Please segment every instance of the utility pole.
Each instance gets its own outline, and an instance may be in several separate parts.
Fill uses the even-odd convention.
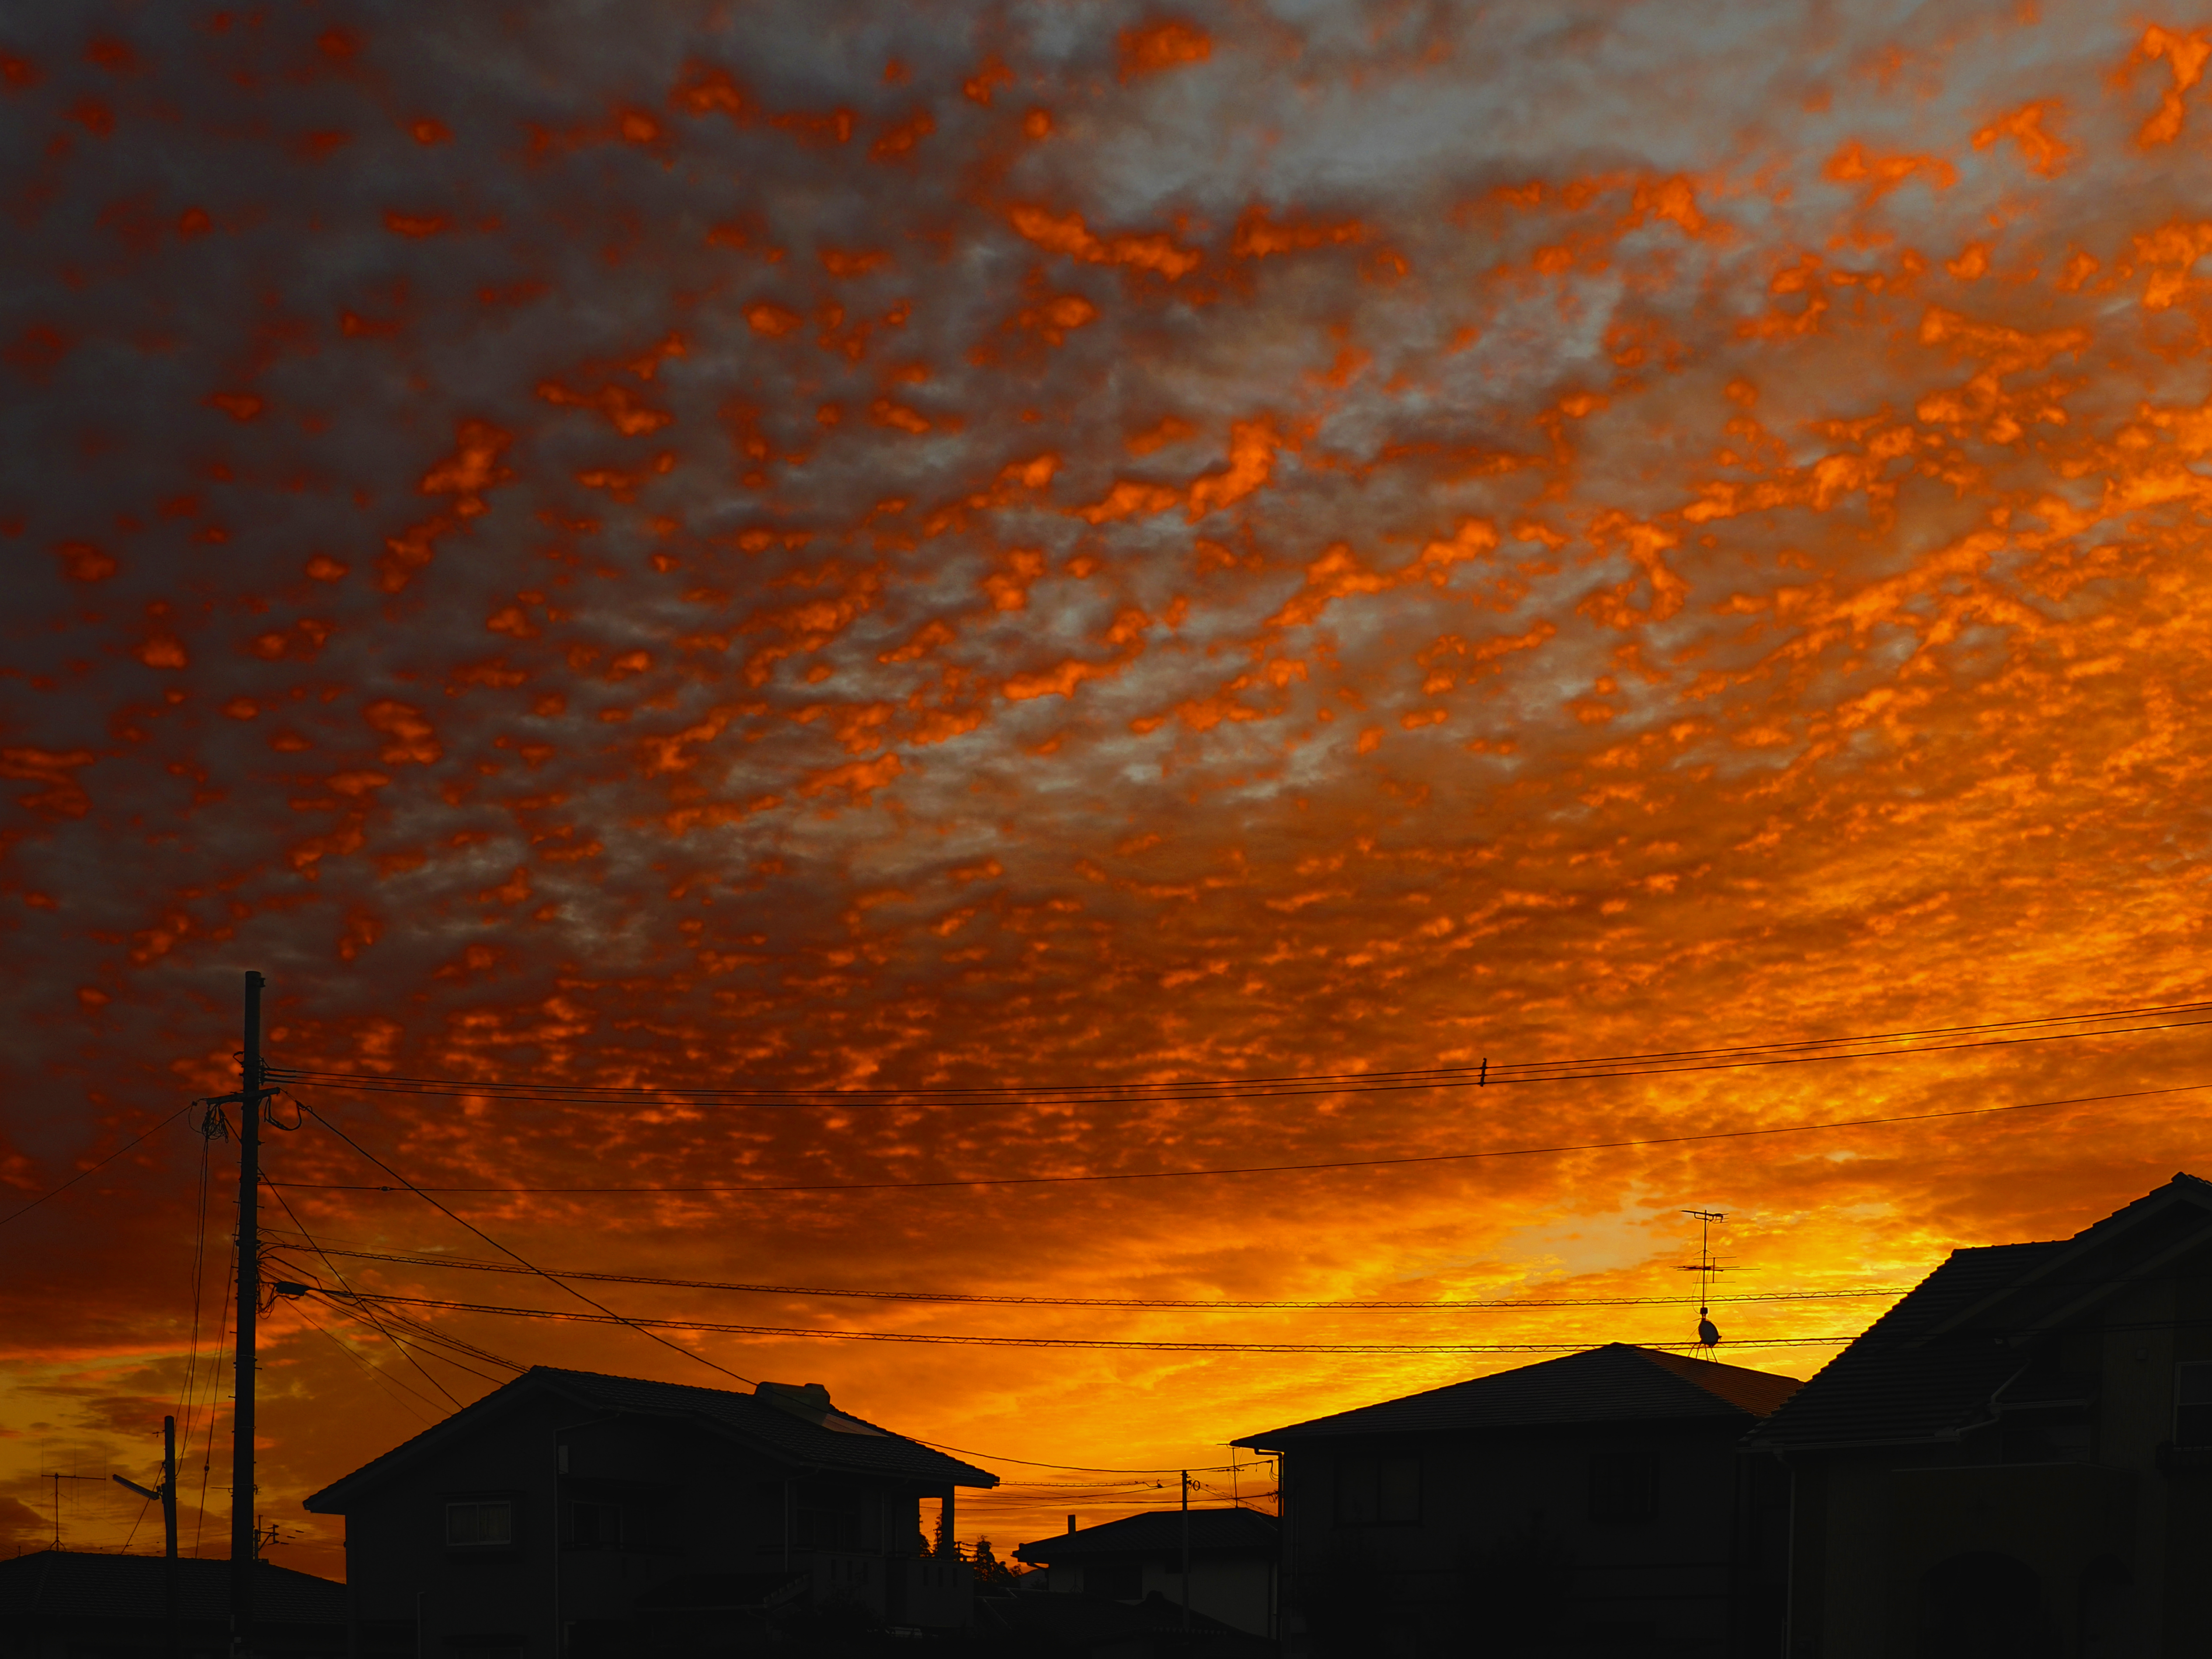
[[[167,1630],[165,1650],[168,1659],[181,1659],[178,1567],[179,1552],[175,1423],[173,1415],[164,1419],[164,1450],[162,1479],[159,1488],[149,1489],[118,1474],[112,1478],[126,1489],[163,1504],[165,1538],[165,1593]]]
[[[263,975],[249,970],[244,975],[243,1044],[240,1054],[240,1154],[237,1247],[235,1380],[231,1529],[232,1651],[241,1659],[251,1651],[255,1567],[258,1552],[254,1492],[257,1323],[260,1288],[258,1226],[258,1158],[261,1121],[265,1096],[261,1046]]]
[[[1191,1568],[1190,1548],[1190,1475],[1187,1469],[1182,1472],[1181,1561],[1182,1573],[1182,1627],[1186,1632],[1191,1628],[1190,1585]]]
[[[164,1424],[164,1462],[162,1491],[165,1531],[165,1589],[167,1659],[181,1659],[181,1642],[179,1591],[178,1492],[176,1459],[176,1426],[174,1416],[167,1416]]]

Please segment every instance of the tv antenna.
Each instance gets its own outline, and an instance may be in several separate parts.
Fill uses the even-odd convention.
[[[50,1471],[41,1478],[52,1481],[54,1486],[52,1548],[58,1551],[61,1548],[63,1534],[61,1484],[63,1480],[98,1480],[100,1477]]]
[[[1699,1260],[1694,1264],[1683,1264],[1677,1270],[1697,1273],[1699,1276],[1698,1296],[1699,1304],[1697,1346],[1709,1351],[1718,1346],[1722,1335],[1710,1317],[1710,1292],[1713,1277],[1726,1269],[1716,1261],[1710,1250],[1710,1233],[1712,1224],[1726,1220],[1726,1212],[1700,1209],[1685,1209],[1682,1213],[1700,1220]]]

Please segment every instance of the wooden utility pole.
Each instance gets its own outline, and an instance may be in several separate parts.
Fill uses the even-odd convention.
[[[162,1479],[160,1486],[149,1489],[120,1475],[112,1476],[118,1484],[150,1500],[159,1500],[163,1505],[165,1540],[165,1595],[167,1630],[165,1649],[168,1659],[181,1659],[179,1589],[179,1540],[174,1416],[166,1416],[164,1421],[164,1451]]]
[[[173,1415],[164,1419],[164,1457],[162,1493],[165,1533],[165,1590],[167,1659],[180,1659],[181,1647],[179,1589],[178,1492],[176,1461],[176,1424]]]
[[[234,1655],[243,1656],[251,1651],[255,1568],[258,1544],[254,1498],[257,1323],[260,1288],[258,1226],[258,1199],[259,1134],[264,1097],[261,1044],[263,975],[248,970],[244,976],[243,1045],[240,1055],[240,1153],[235,1295],[237,1315],[231,1532],[232,1645]]]
[[[1189,1498],[1190,1492],[1190,1475],[1187,1469],[1182,1472],[1182,1627],[1187,1632],[1191,1627],[1191,1560]]]

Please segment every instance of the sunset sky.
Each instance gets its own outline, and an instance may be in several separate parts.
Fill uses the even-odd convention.
[[[1529,1063],[2079,1015],[2204,997],[2212,691],[2212,18],[2086,4],[856,4],[43,5],[1,21],[0,915],[8,931],[3,1215],[236,1078],[240,972],[268,974],[271,1059],[301,1070],[620,1088],[999,1089],[757,1107],[647,1092],[572,1100],[300,1087],[297,1098],[414,1183],[446,1188],[880,1184],[848,1191],[446,1194],[440,1201],[540,1267],[747,1284],[1071,1299],[1571,1301],[1555,1309],[1173,1310],[582,1286],[622,1314],[803,1330],[1316,1346],[1310,1352],[907,1344],[781,1334],[672,1337],[743,1378],[823,1382],[858,1415],[975,1454],[1010,1485],[963,1510],[962,1534],[1012,1543],[1172,1496],[1115,1471],[1222,1466],[1234,1437],[1535,1358],[1485,1346],[1692,1340],[1698,1207],[1722,1210],[1723,1297],[1877,1293],[1719,1304],[1724,1358],[1804,1376],[1955,1245],[2067,1235],[2208,1155],[2203,1014],[2057,1026],[2051,1040],[1770,1066],[1529,1081]],[[159,1520],[104,1476],[152,1477],[165,1411],[186,1425],[186,1545],[226,1549],[228,1373],[217,1376],[236,1151],[185,1115],[0,1232],[0,1551],[51,1537],[58,1472],[68,1543],[158,1548]],[[288,1565],[337,1573],[338,1527],[296,1500],[492,1385],[313,1298],[264,1322],[262,1501]],[[313,1118],[268,1139],[271,1236],[374,1253],[497,1255],[391,1180]],[[620,1328],[413,1310],[498,1357],[714,1384],[715,1370]],[[2019,1113],[1486,1160],[1000,1187],[885,1184],[1340,1162],[1644,1139],[2054,1101]],[[544,1282],[295,1248],[272,1271],[429,1299],[580,1309]],[[1490,1061],[1491,1086],[1138,1098],[1066,1087],[1402,1071]],[[1209,1503],[1271,1486],[1253,1468],[1207,1474]]]

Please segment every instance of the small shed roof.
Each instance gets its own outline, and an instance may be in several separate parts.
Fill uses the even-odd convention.
[[[161,1620],[167,1616],[166,1562],[162,1557],[46,1549],[0,1561],[0,1620],[40,1618]],[[348,1616],[347,1587],[343,1583],[266,1562],[257,1565],[254,1585],[255,1618],[264,1623],[294,1626],[328,1626],[342,1631]],[[193,1620],[227,1620],[230,1609],[230,1562],[227,1559],[183,1558],[178,1563],[179,1617]]]
[[[538,1366],[302,1501],[310,1511],[342,1513],[364,1488],[413,1459],[442,1446],[532,1393],[549,1392],[587,1412],[661,1417],[740,1442],[795,1467],[939,1486],[995,1486],[999,1477],[924,1444],[837,1410],[811,1410],[788,1389],[755,1394]]]
[[[1680,1354],[1616,1343],[1238,1438],[1235,1445],[1273,1449],[1342,1437],[1458,1432],[1556,1425],[1715,1419],[1747,1423],[1771,1413],[1801,1385],[1796,1379]]]
[[[1180,1510],[1145,1512],[1021,1545],[1012,1552],[1017,1559],[1036,1565],[1134,1554],[1152,1556],[1179,1551],[1183,1546],[1185,1516]],[[1194,1556],[1200,1553],[1260,1551],[1273,1554],[1279,1542],[1280,1523],[1275,1517],[1244,1508],[1209,1508],[1191,1510],[1188,1516],[1189,1547]]]

